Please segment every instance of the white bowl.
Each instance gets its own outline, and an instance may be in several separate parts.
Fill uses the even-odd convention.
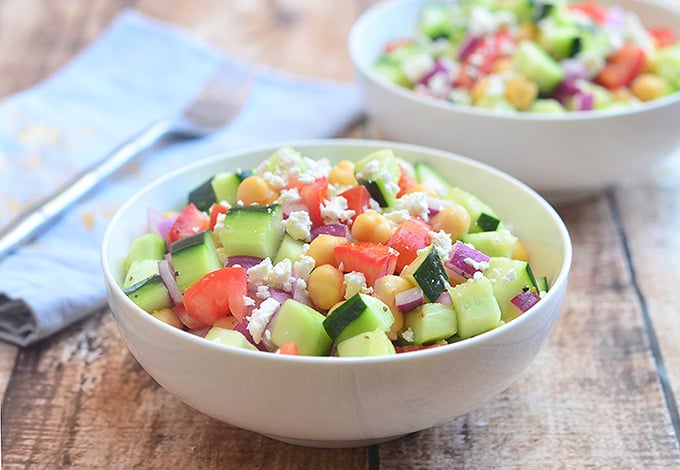
[[[595,194],[616,183],[645,171],[653,163],[667,156],[680,146],[680,92],[675,94],[631,108],[607,111],[576,112],[560,115],[524,113],[502,113],[420,96],[409,90],[387,81],[372,71],[372,66],[388,41],[409,36],[415,31],[416,20],[423,5],[433,0],[397,0],[379,3],[366,11],[353,26],[349,40],[349,49],[363,97],[366,112],[381,138],[419,144],[444,149],[483,161],[524,181],[553,203],[577,200]],[[667,8],[644,0],[602,0],[637,12],[644,24],[673,27],[680,32],[680,10]]]
[[[348,140],[325,140],[286,143],[308,155],[332,160],[357,159],[386,146],[408,161],[427,161],[448,178],[487,201],[523,240],[530,254],[535,274],[548,277],[551,289],[535,307],[509,323],[482,335],[438,348],[385,357],[365,358],[313,357],[288,356],[238,349],[214,343],[164,324],[132,303],[120,289],[123,260],[133,239],[145,231],[147,209],[180,210],[185,204],[188,191],[219,171],[253,167],[281,146],[275,145],[227,153],[177,171],[142,190],[118,210],[105,233],[102,250],[102,261],[110,307],[122,336],[134,357],[162,387],[199,411],[233,425],[291,443],[321,447],[350,447],[377,443],[437,425],[475,409],[507,388],[531,363],[553,328],[566,290],[573,251],[567,229],[555,210],[539,195],[520,182],[486,165],[455,155],[418,146],[376,141]]]

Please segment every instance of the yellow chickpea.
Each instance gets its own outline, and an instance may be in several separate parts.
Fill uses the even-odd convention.
[[[537,38],[539,30],[537,26],[534,24],[529,23],[525,23],[520,26],[516,34],[517,34],[516,40],[518,43],[524,40],[528,40],[535,41]]]
[[[213,323],[213,326],[222,328],[227,329],[233,329],[239,321],[237,318],[232,315],[226,315],[218,319]]]
[[[508,71],[512,68],[512,61],[508,58],[504,57],[496,60],[493,65],[492,72],[498,74]]]
[[[356,217],[351,229],[352,235],[356,240],[361,241],[385,244],[389,240],[393,233],[393,229],[388,219],[378,212],[372,211],[366,211]]]
[[[306,254],[315,259],[315,265],[318,266],[325,264],[334,264],[335,260],[334,254],[334,250],[336,246],[343,244],[347,242],[346,238],[323,234],[315,238],[310,244]]]
[[[648,73],[643,73],[634,79],[630,86],[630,90],[633,95],[642,101],[650,101],[661,97],[669,93],[669,85],[665,80],[655,75]]]
[[[524,261],[528,261],[529,259],[528,253],[523,243],[518,240],[516,243],[511,256],[514,259]]]
[[[356,185],[357,181],[354,175],[354,163],[350,161],[345,160],[341,161],[330,170],[329,175],[329,183],[344,186]]]
[[[343,299],[344,289],[344,275],[342,271],[330,264],[323,264],[315,268],[311,273],[307,283],[307,288],[311,301],[319,308],[323,310],[331,309],[336,304]]]
[[[163,308],[152,313],[152,316],[170,325],[179,329],[183,329],[183,324],[174,312],[169,308]]]
[[[469,214],[465,208],[459,204],[455,204],[441,209],[437,214],[430,219],[430,223],[435,231],[445,230],[451,237],[452,241],[460,239],[460,237],[468,232],[470,227],[471,221]]]
[[[439,197],[440,196],[436,191],[436,190],[430,187],[427,187],[420,184],[417,184],[411,188],[407,191],[406,192],[410,194],[410,193],[419,192],[424,192],[431,196],[435,197]]]
[[[272,204],[278,197],[277,192],[272,189],[266,181],[265,179],[257,175],[252,175],[243,180],[240,184],[237,191],[237,198],[246,205],[255,204]]]
[[[517,77],[513,77],[506,81],[504,96],[516,109],[521,110],[527,109],[535,100],[537,97],[539,92],[538,85],[534,82],[518,75]]]
[[[472,87],[471,92],[471,98],[473,103],[477,103],[483,99],[486,95],[487,90],[489,85],[489,79],[486,75],[477,80]]]
[[[398,293],[409,289],[413,287],[410,281],[399,276],[393,275],[387,275],[377,279],[374,286],[374,294],[388,306],[394,318],[394,322],[386,335],[392,340],[396,340],[403,327],[403,314],[396,306],[395,297]]]

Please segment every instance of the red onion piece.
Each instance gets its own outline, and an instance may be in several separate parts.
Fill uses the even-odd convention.
[[[351,237],[351,233],[349,227],[343,224],[330,224],[328,225],[323,225],[316,227],[312,228],[310,234],[310,241],[314,240],[314,239],[320,235],[325,234],[349,239]]]
[[[458,240],[452,246],[450,258],[445,262],[445,266],[452,271],[466,279],[473,278],[476,272],[482,272],[490,260],[489,256]]]
[[[208,327],[201,327],[194,329],[188,329],[187,331],[191,334],[201,337],[205,337],[212,327],[210,326],[206,326]]]
[[[233,329],[243,334],[247,340],[257,348],[262,351],[268,351],[266,345],[261,341],[256,344],[248,328],[249,321],[249,317],[247,316],[240,321],[235,325]]]
[[[576,79],[565,79],[557,86],[553,93],[553,97],[557,100],[563,105],[566,105],[570,98],[577,94],[581,92]]]
[[[183,295],[176,282],[174,273],[174,269],[168,260],[169,256],[158,262],[159,274],[163,283],[168,291],[170,297],[174,305],[180,305],[183,301]]]
[[[576,94],[573,98],[575,101],[575,106],[577,110],[582,111],[588,111],[593,110],[594,104],[594,97],[592,93],[581,92]]]
[[[398,309],[402,312],[406,312],[415,308],[423,304],[424,302],[424,298],[423,291],[418,287],[413,287],[413,288],[400,292],[395,295],[395,303]]]
[[[244,268],[248,269],[259,264],[262,260],[262,258],[250,256],[229,256],[225,261],[225,267],[232,267],[238,265]]]
[[[293,285],[293,289],[292,298],[297,301],[306,305],[316,308],[310,298],[307,291],[299,285],[296,279]]]
[[[270,288],[269,291],[269,296],[279,302],[279,304],[283,304],[288,299],[292,298],[291,294],[288,293],[283,290],[276,288]]]
[[[165,217],[160,213],[151,208],[147,210],[147,219],[150,231],[159,235],[166,241],[166,246],[170,244],[168,236],[169,231],[176,219],[177,215],[170,217]]]
[[[424,75],[424,76],[420,78],[419,83],[423,84],[427,84],[432,77],[438,73],[443,73],[449,75],[451,71],[449,66],[444,62],[440,60],[437,60],[431,70]]]
[[[458,59],[461,61],[465,61],[476,48],[481,40],[479,36],[469,35],[465,37],[462,43],[458,53]]]
[[[563,80],[568,82],[569,86],[573,85],[575,88],[575,80],[582,79],[589,79],[589,73],[586,67],[581,61],[573,59],[568,59],[561,62],[560,65],[564,73],[565,79]],[[578,89],[576,86],[576,92]]]
[[[445,289],[436,301],[436,303],[438,303],[444,305],[452,305],[452,299],[450,293],[446,290]]]
[[[520,292],[511,299],[511,303],[522,313],[526,312],[528,310],[540,300],[540,296],[533,291],[529,290]]]

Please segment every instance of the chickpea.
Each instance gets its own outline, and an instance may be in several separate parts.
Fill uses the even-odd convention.
[[[343,244],[347,242],[346,238],[323,234],[317,237],[311,242],[307,251],[306,255],[314,258],[316,267],[325,264],[335,264],[334,250],[336,246]]]
[[[656,99],[668,94],[669,90],[669,85],[665,80],[655,75],[648,73],[643,73],[634,79],[630,86],[630,89],[633,95],[642,101],[648,101]]]
[[[164,308],[154,311],[152,314],[154,317],[170,325],[179,329],[183,329],[183,324],[174,312],[169,308]]]
[[[448,233],[453,241],[460,239],[460,237],[468,232],[470,227],[471,221],[469,214],[465,208],[459,204],[455,204],[441,209],[437,214],[430,219],[430,223],[435,231],[443,230]]]
[[[524,261],[528,261],[529,259],[528,253],[526,249],[526,248],[522,242],[518,240],[516,243],[511,256],[514,259]]]
[[[440,196],[436,191],[436,190],[431,187],[427,187],[420,184],[417,184],[405,192],[407,193],[424,192],[431,196],[435,197],[439,197]]]
[[[237,191],[237,198],[246,205],[257,204],[272,204],[278,197],[278,195],[261,176],[256,175],[252,175],[243,180],[240,184]]]
[[[538,85],[534,82],[518,75],[517,77],[513,77],[506,81],[504,96],[516,109],[521,110],[528,108],[533,103],[537,97],[539,92]]]
[[[477,103],[481,101],[486,95],[487,90],[489,86],[489,80],[488,76],[484,76],[477,80],[472,87],[471,92],[471,98],[473,103]]]
[[[347,160],[341,161],[330,170],[329,175],[329,183],[344,186],[349,186],[356,185],[357,181],[354,175],[354,163]]]
[[[341,300],[343,299],[344,289],[344,274],[337,268],[329,264],[324,264],[316,267],[311,273],[307,285],[307,289],[311,300],[317,307],[323,310],[327,310],[331,308]]]
[[[392,226],[387,218],[375,211],[366,211],[356,217],[351,229],[352,235],[356,240],[383,244],[387,242],[393,234],[393,230]]]
[[[392,340],[396,340],[403,327],[403,314],[396,306],[395,297],[398,293],[409,289],[413,287],[410,281],[399,276],[393,275],[387,275],[377,279],[374,286],[374,295],[384,302],[389,308],[394,318],[394,322],[386,335]]]
[[[237,318],[232,315],[227,315],[216,320],[213,324],[213,326],[222,328],[227,329],[233,329],[239,321]]]
[[[492,68],[493,73],[499,74],[508,71],[512,69],[512,63],[510,59],[504,57],[496,60],[493,65],[493,70]]]

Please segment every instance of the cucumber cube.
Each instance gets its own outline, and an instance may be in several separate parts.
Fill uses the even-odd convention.
[[[218,343],[249,350],[258,351],[258,349],[251,343],[248,340],[241,332],[234,330],[227,329],[219,327],[212,327],[208,332],[204,338],[211,341]]]
[[[358,182],[367,188],[372,198],[377,201],[381,207],[390,207],[395,205],[396,197],[400,190],[398,185],[401,175],[401,171],[398,161],[391,150],[387,149],[384,149],[374,152],[358,161],[355,166],[355,176]]]
[[[454,307],[436,303],[428,303],[404,314],[404,325],[405,329],[410,329],[413,334],[413,341],[409,343],[420,345],[450,338],[457,333],[457,319]]]
[[[219,236],[223,246],[225,256],[250,256],[274,259],[279,249],[284,232],[282,221],[282,211],[279,204],[260,206],[234,206],[227,213],[223,221],[223,225],[219,231]]]
[[[394,322],[394,318],[388,306],[378,298],[365,294],[357,293],[331,312],[322,323],[329,336],[337,343],[356,335],[375,330],[388,331]]]
[[[502,320],[508,322],[517,316],[517,312],[511,307],[511,300],[515,295],[524,290],[529,289],[538,292],[538,286],[528,262],[499,257],[492,257],[489,261],[489,266],[484,272],[484,276],[488,278],[492,285],[494,294],[502,313]]]
[[[181,291],[184,291],[206,274],[224,266],[218,255],[212,232],[208,230],[203,232],[177,241],[171,245],[171,253],[172,261],[176,277],[177,284]]]
[[[393,344],[384,331],[377,330],[375,331],[365,332],[347,339],[341,342],[337,346],[337,353],[339,357],[361,357],[378,356],[395,355],[396,351]]]
[[[461,241],[473,245],[479,251],[490,257],[503,257],[510,258],[518,241],[517,237],[507,230],[500,230],[496,231],[471,233],[461,236]]]
[[[323,314],[304,304],[292,299],[287,299],[273,318],[269,330],[271,337],[271,342],[278,347],[288,343],[293,343],[298,347],[300,355],[317,356],[323,356],[328,355],[333,342],[324,328],[323,323],[325,318]]]
[[[124,261],[124,272],[127,272],[134,261],[139,260],[149,259],[158,261],[162,259],[166,251],[166,245],[165,241],[160,235],[153,233],[148,233],[134,239],[130,250]]]
[[[484,277],[479,277],[449,288],[453,307],[456,313],[457,325],[457,333],[460,339],[465,339],[486,332],[499,326],[501,318],[501,311],[494,295],[493,285],[490,280]]]

